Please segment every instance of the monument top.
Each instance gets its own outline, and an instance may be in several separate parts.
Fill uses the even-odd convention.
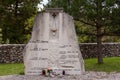
[[[52,11],[52,13],[55,12],[63,12],[63,8],[48,8],[44,11],[47,12],[51,13]]]

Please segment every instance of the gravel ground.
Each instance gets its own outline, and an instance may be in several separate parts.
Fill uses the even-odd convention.
[[[98,72],[86,72],[82,75],[84,76],[66,76],[68,75],[64,76],[58,76],[52,77],[38,76],[33,76],[19,75],[12,75],[4,76],[0,76],[0,80],[120,80],[120,73],[112,72],[112,73]]]

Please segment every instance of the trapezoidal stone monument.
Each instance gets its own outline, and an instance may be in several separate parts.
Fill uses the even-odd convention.
[[[83,73],[84,71],[84,64],[83,60],[79,47],[78,43],[74,26],[73,18],[69,15],[65,13],[64,13],[62,9],[58,9],[54,8],[56,9],[46,9],[46,11],[42,13],[38,13],[36,17],[35,18],[32,34],[30,41],[29,41],[24,50],[24,56],[25,74],[28,75],[40,75],[44,69],[50,68],[55,71],[57,72],[61,72],[61,74],[63,70],[67,73],[65,74],[75,75],[79,75]]]

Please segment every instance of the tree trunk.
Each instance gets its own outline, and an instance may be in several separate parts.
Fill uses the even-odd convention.
[[[101,29],[101,28],[98,24],[97,29],[97,48],[98,60],[98,64],[102,64],[103,62],[102,47],[102,45],[101,47],[102,43],[102,37],[101,32],[102,34]]]
[[[17,16],[18,4],[18,0],[16,0],[15,7],[15,16]]]
[[[101,24],[100,20],[101,22],[102,16],[101,18],[102,5],[101,6],[102,2],[101,0],[97,0],[97,9],[96,7],[97,15],[97,21],[96,25],[97,31],[97,48],[98,60],[98,64],[102,64],[103,62],[102,49],[102,45],[101,47],[102,43],[102,32],[101,28],[102,28]]]

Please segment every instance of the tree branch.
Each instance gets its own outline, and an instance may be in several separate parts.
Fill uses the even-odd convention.
[[[92,33],[88,33],[84,32],[86,33],[79,32],[78,35],[87,35],[92,36],[96,36],[96,34]]]
[[[101,35],[106,36],[120,36],[120,34],[118,33],[104,33]]]
[[[95,26],[95,25],[84,21],[76,18],[75,20],[79,21],[87,25],[94,26]]]

